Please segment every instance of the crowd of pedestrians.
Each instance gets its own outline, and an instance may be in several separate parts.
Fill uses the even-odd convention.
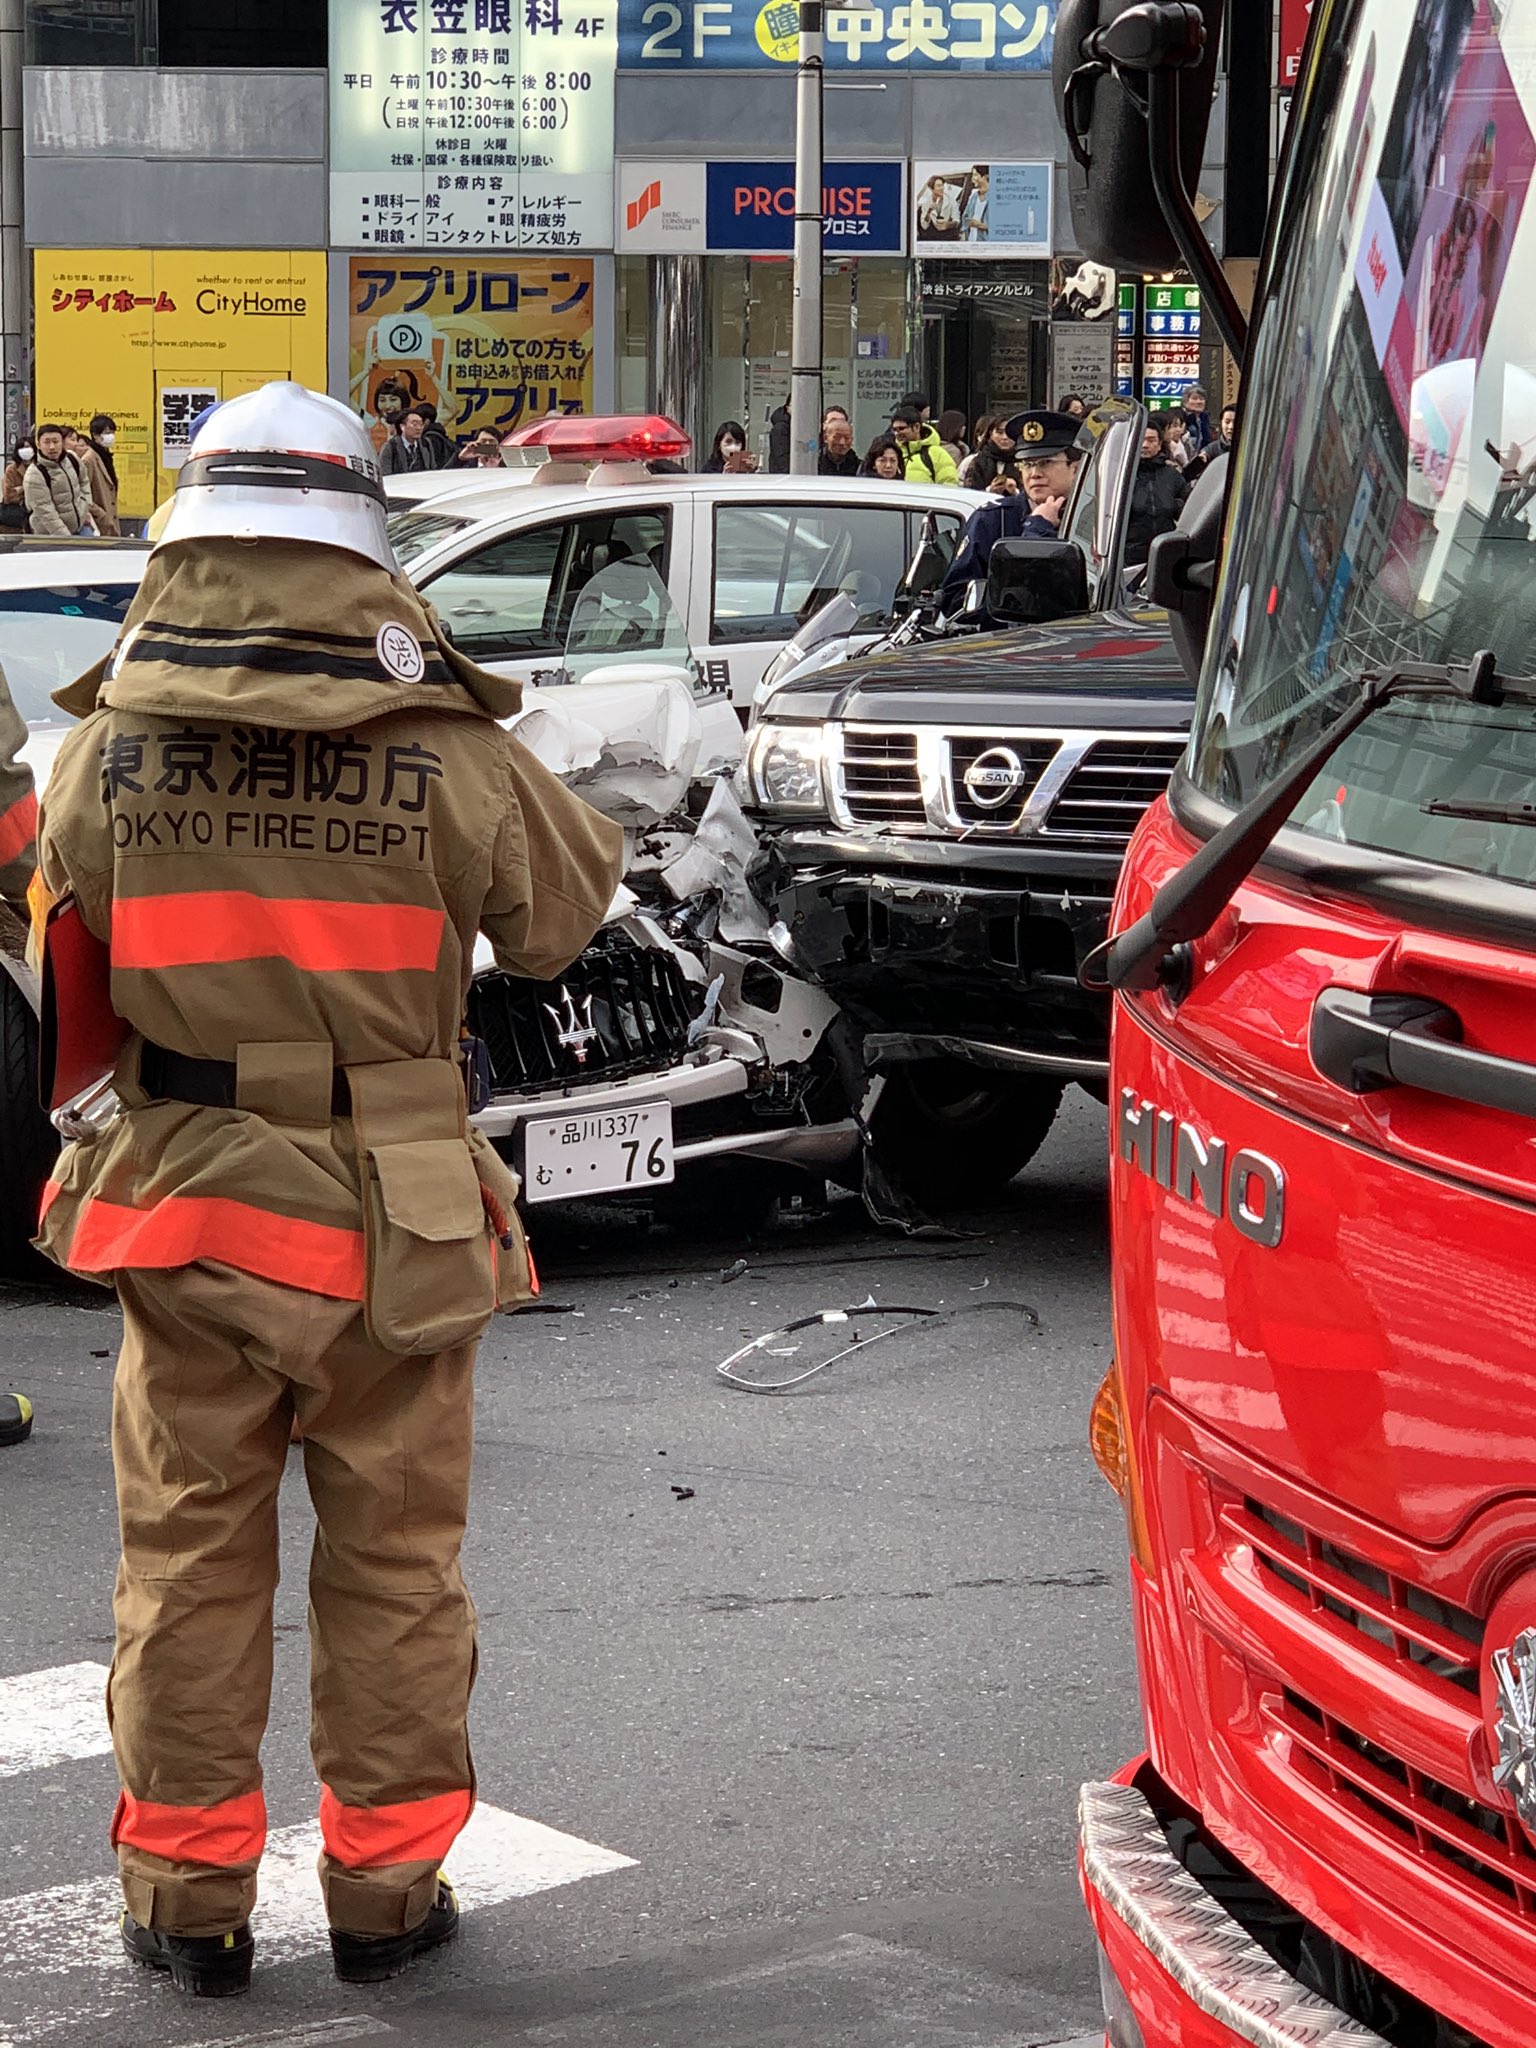
[[[117,511],[118,481],[113,451],[117,424],[108,414],[96,414],[86,432],[74,426],[44,422],[15,442],[0,481],[0,530],[54,538],[116,537],[122,531]]]

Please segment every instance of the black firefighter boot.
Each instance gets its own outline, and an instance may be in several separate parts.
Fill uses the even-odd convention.
[[[457,1900],[450,1883],[440,1877],[436,1898],[425,1919],[404,1934],[380,1937],[360,1936],[332,1929],[330,1937],[336,1975],[342,1982],[358,1984],[381,1982],[402,1974],[416,1957],[453,1939],[458,1932],[460,1915]]]
[[[248,1993],[255,1945],[248,1922],[229,1933],[206,1937],[181,1936],[142,1926],[125,1910],[119,1922],[125,1952],[140,1964],[167,1972],[175,1988],[199,1997],[229,1997]]]

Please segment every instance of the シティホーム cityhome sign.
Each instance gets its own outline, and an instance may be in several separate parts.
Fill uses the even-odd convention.
[[[612,248],[612,177],[619,0],[330,0],[330,241],[337,246],[485,251]]]

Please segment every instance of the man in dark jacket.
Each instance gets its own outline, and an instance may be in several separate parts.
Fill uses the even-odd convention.
[[[422,438],[427,447],[430,467],[439,469],[451,466],[455,458],[453,443],[445,428],[441,424],[436,406],[429,401],[420,401],[416,409],[422,414],[425,424]]]
[[[1148,425],[1144,434],[1128,519],[1125,559],[1127,568],[1146,563],[1153,538],[1174,528],[1189,488],[1186,478],[1165,455],[1161,436],[1156,426]]]
[[[1021,493],[994,497],[972,514],[941,589],[949,609],[972,581],[985,580],[992,548],[1002,538],[1058,538],[1060,523],[1083,451],[1078,442],[1080,422],[1070,414],[1042,409],[1022,412],[1006,420],[1004,431],[1016,441],[1016,460],[1024,482]]]
[[[402,417],[399,431],[386,442],[380,457],[380,467],[384,475],[405,475],[434,470],[443,466],[437,459],[437,446],[427,438],[428,421],[423,406],[412,406]]]
[[[828,407],[823,417],[817,468],[818,474],[842,477],[857,477],[860,472],[860,459],[855,449],[852,426],[848,415],[842,407]]]

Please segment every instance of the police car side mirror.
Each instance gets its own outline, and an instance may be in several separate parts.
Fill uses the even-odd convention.
[[[1080,549],[1067,539],[1021,539],[998,540],[990,553],[985,610],[999,624],[1042,624],[1086,613],[1091,609],[1087,564]]]
[[[1186,501],[1175,529],[1152,540],[1144,585],[1145,598],[1168,611],[1171,638],[1190,682],[1198,681],[1210,625],[1218,554],[1223,528],[1230,457],[1224,453],[1208,463]]]
[[[1158,272],[1179,268],[1186,260],[1171,230],[1158,190],[1173,164],[1155,164],[1146,104],[1154,77],[1166,85],[1183,189],[1191,194],[1197,188],[1212,107],[1224,8],[1221,0],[1071,0],[1060,0],[1054,36],[1053,85],[1068,140],[1068,189],[1076,243],[1087,257],[1123,269]]]

